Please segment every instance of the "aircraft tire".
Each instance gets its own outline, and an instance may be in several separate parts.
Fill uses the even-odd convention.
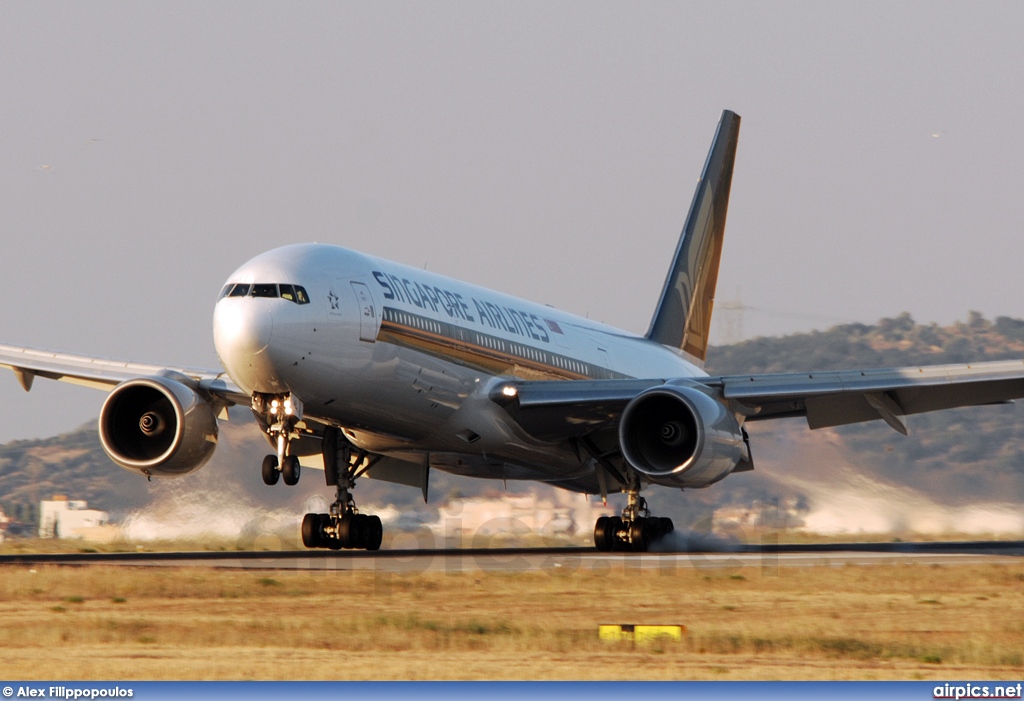
[[[322,534],[320,515],[309,513],[304,516],[301,529],[302,539],[304,546],[308,548],[319,548],[324,546]]]
[[[366,517],[364,534],[365,538],[363,545],[368,551],[375,551],[380,549],[382,541],[383,531],[382,522],[378,516],[374,515]]]
[[[361,514],[353,514],[347,517],[348,527],[348,537],[344,547],[351,549],[362,549],[363,545],[365,528],[365,516]]]
[[[290,455],[284,458],[284,462],[281,469],[283,480],[286,485],[293,486],[297,484],[299,480],[301,472],[301,468],[298,457],[293,455]]]
[[[317,514],[319,531],[321,538],[319,547],[328,548],[334,550],[339,550],[342,546],[341,542],[336,538],[327,534],[326,529],[332,525],[332,517],[328,514]]]
[[[659,537],[663,537],[673,532],[674,530],[674,525],[671,519],[666,517],[658,518],[661,526],[659,530],[660,534]]]
[[[338,537],[332,540],[337,542],[337,548],[333,544],[329,547],[333,549],[348,548],[353,548],[353,537],[355,529],[353,521],[356,515],[352,514],[347,514],[340,519],[337,523],[338,531]]]
[[[631,549],[635,552],[646,552],[652,539],[652,533],[654,524],[651,519],[645,518],[637,518],[630,525],[630,531]]]
[[[607,552],[612,550],[614,545],[614,534],[609,527],[610,517],[602,516],[597,519],[594,531],[594,538],[595,546],[598,551]]]
[[[278,459],[276,455],[268,455],[263,459],[262,468],[262,478],[265,484],[269,486],[273,486],[278,482],[281,473],[278,469]]]
[[[624,523],[621,517],[614,516],[608,517],[608,521],[606,527],[608,535],[606,540],[610,545],[610,551],[624,551],[630,549],[628,542],[623,541],[618,538],[617,534],[623,527]]]

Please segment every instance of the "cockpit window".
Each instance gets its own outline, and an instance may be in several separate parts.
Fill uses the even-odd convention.
[[[304,287],[288,284],[261,283],[251,284],[229,284],[221,290],[220,299],[226,296],[233,297],[244,297],[248,296],[266,298],[275,298],[279,297],[297,304],[309,304],[309,299]]]
[[[252,296],[256,297],[273,298],[278,297],[278,290],[276,284],[254,284],[252,290]]]

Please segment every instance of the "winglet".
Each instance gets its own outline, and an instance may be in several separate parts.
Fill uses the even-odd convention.
[[[710,326],[740,122],[740,117],[732,111],[724,110],[690,208],[661,296],[646,337],[667,346],[678,348],[702,362],[706,359]]]

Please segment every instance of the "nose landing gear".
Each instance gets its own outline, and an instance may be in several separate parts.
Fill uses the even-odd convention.
[[[292,395],[273,396],[256,393],[252,398],[252,409],[266,427],[265,430],[277,448],[277,453],[266,456],[263,461],[261,473],[265,485],[275,485],[282,476],[285,484],[291,486],[298,483],[301,472],[301,468],[298,457],[289,454],[290,441],[299,437],[296,426],[302,419],[303,406],[301,400]]]

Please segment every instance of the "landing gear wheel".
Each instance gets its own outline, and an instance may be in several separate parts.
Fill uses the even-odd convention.
[[[674,530],[674,525],[671,519],[666,517],[661,518],[657,519],[660,523],[660,533],[659,537],[663,537],[673,532]]]
[[[352,514],[345,519],[348,525],[347,534],[347,539],[343,546],[350,549],[362,549],[363,522],[365,517],[360,514]]]
[[[297,456],[290,455],[285,457],[281,470],[283,480],[286,485],[293,486],[297,484],[299,480],[301,467]]]
[[[614,534],[609,527],[610,517],[602,516],[597,519],[594,531],[594,538],[595,546],[599,551],[606,552],[611,551],[614,546]]]
[[[652,539],[652,524],[648,518],[640,518],[633,521],[630,525],[630,533],[631,549],[635,552],[646,552]]]
[[[364,534],[365,538],[363,545],[367,551],[378,551],[382,543],[383,530],[382,523],[379,517],[374,515],[366,517]]]
[[[321,515],[309,513],[304,516],[301,529],[303,545],[308,548],[319,548],[325,545],[322,531],[321,530]]]
[[[332,520],[330,514],[319,514],[320,532],[324,534],[324,538],[321,542],[321,547],[326,547],[332,550],[337,550],[341,549],[343,545],[342,541],[335,537],[328,536],[326,529],[332,525]]]
[[[350,518],[349,543],[346,547],[357,549],[378,550],[381,544],[383,531],[380,517],[361,514],[353,514]]]
[[[620,539],[618,533],[624,528],[624,520],[620,517],[609,517],[608,523],[606,527],[608,532],[612,551],[625,551],[630,549],[629,543]]]
[[[265,484],[269,486],[275,485],[278,481],[281,473],[278,469],[278,459],[276,455],[268,455],[263,459],[262,468],[262,478]]]
[[[334,523],[337,527],[337,535],[335,541],[338,545],[331,544],[332,549],[353,548],[353,536],[355,530],[353,526],[355,515],[351,514],[347,514]]]

